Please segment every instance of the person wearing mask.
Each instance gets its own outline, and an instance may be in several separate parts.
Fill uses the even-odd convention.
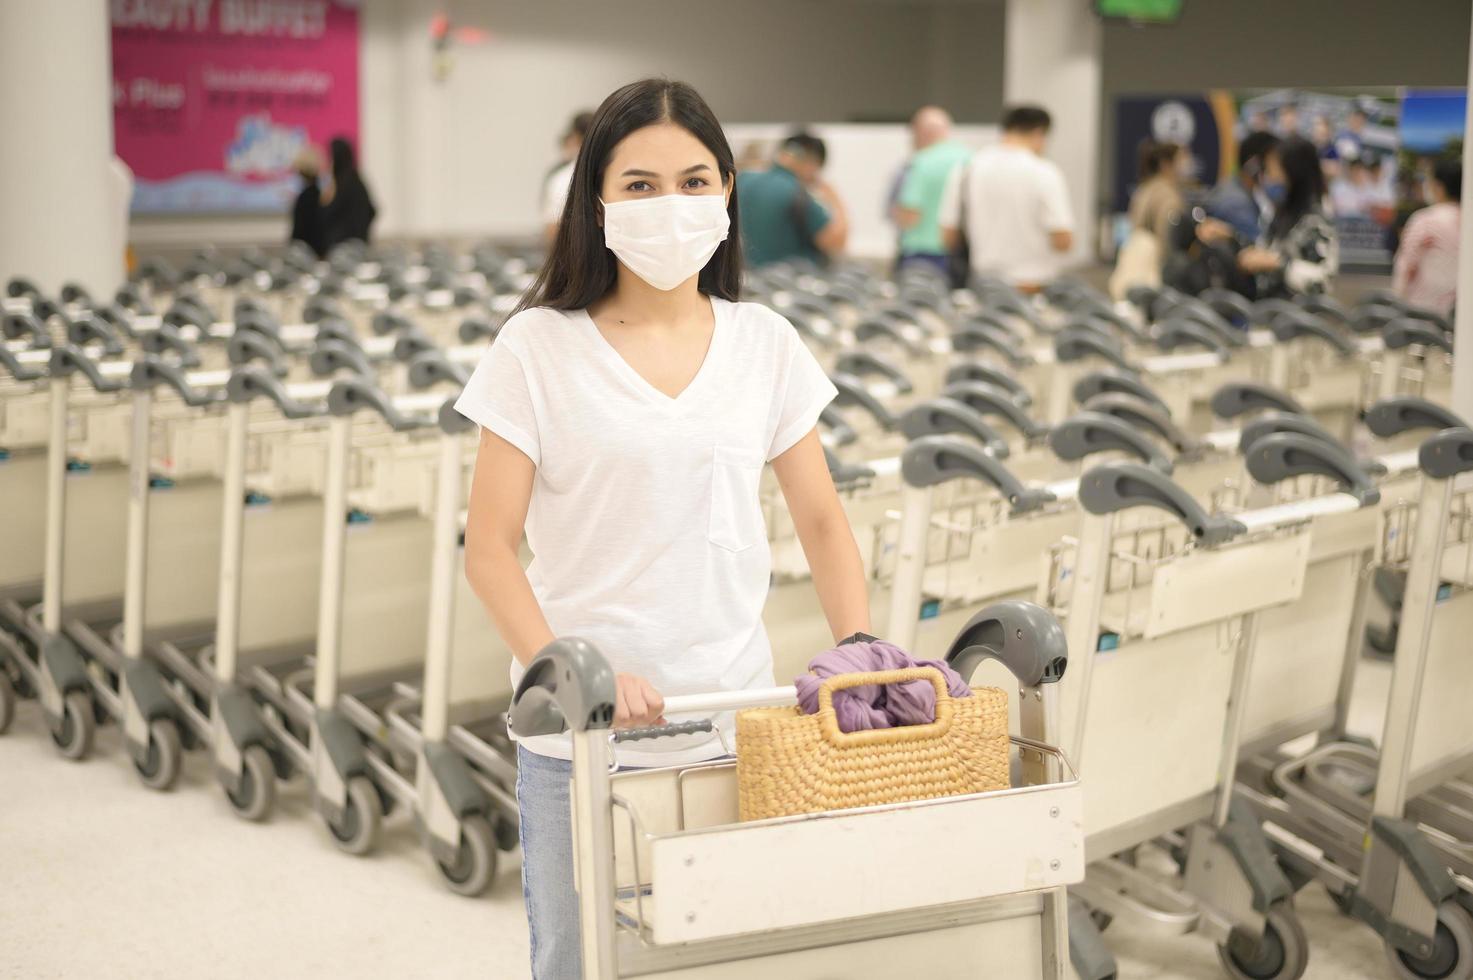
[[[303,148],[294,162],[294,169],[302,184],[293,206],[289,241],[300,241],[306,245],[320,258],[325,255],[325,234],[319,181],[320,160],[317,150],[310,145]]]
[[[1414,306],[1445,315],[1450,314],[1455,303],[1458,277],[1462,168],[1460,162],[1445,160],[1436,163],[1430,176],[1426,178],[1426,194],[1430,204],[1414,213],[1405,225],[1394,263],[1394,288],[1397,294]]]
[[[913,265],[929,266],[945,276],[951,276],[950,255],[942,238],[940,223],[942,199],[952,172],[962,165],[971,155],[969,148],[952,138],[952,119],[945,110],[935,106],[926,106],[917,111],[910,122],[914,151],[896,197],[894,214],[900,232],[898,269]]]
[[[746,260],[756,266],[797,259],[823,262],[842,253],[848,237],[847,213],[837,193],[821,176],[827,158],[824,141],[803,131],[790,134],[779,147],[774,164],[765,170],[740,173],[737,178]]]
[[[592,118],[592,112],[582,111],[574,115],[561,139],[559,163],[550,170],[545,178],[542,196],[542,212],[545,242],[550,245],[554,238],[567,197],[577,155]]]
[[[376,209],[371,196],[357,168],[352,147],[346,138],[338,137],[330,141],[331,179],[322,196],[323,246],[325,254],[341,243],[351,241],[369,242],[371,226],[376,216]]]
[[[1043,157],[1051,124],[1049,113],[1041,107],[1024,105],[1008,109],[1004,115],[1000,142],[975,154],[969,163],[952,171],[941,207],[942,237],[948,251],[957,251],[965,233],[973,272],[998,277],[1026,291],[1036,291],[1058,274],[1064,256],[1073,246],[1073,216],[1063,175],[1058,166]]]
[[[740,302],[742,214],[732,152],[718,120],[693,88],[667,79],[649,79],[620,87],[597,108],[577,160],[566,206],[543,270],[476,368],[455,408],[482,427],[466,526],[466,576],[513,655],[513,681],[555,637],[584,637],[607,657],[616,675],[615,729],[663,724],[666,696],[773,686],[773,658],[761,616],[772,572],[758,484],[770,462],[810,566],[815,588],[836,641],[869,631],[868,587],[858,548],[828,470],[816,424],[836,390],[788,320],[764,305]],[[565,734],[519,740],[517,781],[524,884],[534,980],[582,977],[569,800],[571,743]],[[719,736],[708,732],[616,745],[616,760],[623,766],[677,766],[719,757],[727,752]],[[524,534],[535,557],[525,571],[518,553]]]
[[[1299,136],[1284,140],[1266,159],[1263,187],[1273,204],[1273,215],[1258,244],[1238,251],[1237,265],[1242,271],[1255,277],[1257,297],[1326,292],[1338,269],[1338,242],[1332,222],[1326,216],[1324,206],[1326,187],[1318,153],[1313,143]]]
[[[1237,171],[1219,182],[1208,197],[1204,208],[1206,215],[1218,225],[1216,237],[1223,239],[1234,237],[1246,244],[1256,242],[1272,206],[1261,186],[1267,156],[1277,147],[1279,139],[1270,133],[1258,131],[1249,134],[1239,145]],[[1210,237],[1215,229],[1209,226],[1202,232]]]

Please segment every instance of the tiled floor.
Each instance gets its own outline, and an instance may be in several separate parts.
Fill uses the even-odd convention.
[[[473,901],[447,894],[404,822],[393,825],[379,854],[355,860],[337,852],[298,791],[266,826],[245,825],[233,817],[201,758],[193,758],[180,788],[166,796],[142,790],[111,728],[100,733],[96,756],[80,766],[59,760],[48,742],[36,704],[24,704],[10,734],[0,740],[0,979],[235,977],[525,978],[526,939],[516,867],[508,861],[488,897]],[[1341,918],[1318,887],[1310,887],[1298,899],[1314,946],[1309,978],[1332,980],[1389,976],[1380,944],[1367,928]],[[1197,935],[1157,938],[1128,922],[1119,922],[1107,933],[1125,978],[1217,978],[1223,976],[1211,943]],[[1384,668],[1370,665],[1357,698],[1357,720],[1373,721],[1384,693]]]

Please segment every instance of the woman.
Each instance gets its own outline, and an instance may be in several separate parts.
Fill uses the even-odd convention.
[[[1284,140],[1266,158],[1262,187],[1274,205],[1273,216],[1260,243],[1238,252],[1238,268],[1256,277],[1258,297],[1326,292],[1338,269],[1338,242],[1334,228],[1324,211],[1326,187],[1317,149],[1309,140],[1296,136]]]
[[[1160,288],[1162,281],[1163,267],[1172,248],[1172,229],[1185,207],[1179,184],[1180,147],[1171,143],[1161,143],[1148,139],[1142,144],[1139,154],[1139,183],[1128,207],[1130,230],[1118,253],[1115,269],[1109,281],[1111,297],[1122,301],[1134,287]]]
[[[1180,171],[1181,149],[1177,144],[1146,140],[1139,153],[1139,184],[1130,202],[1128,213],[1132,228],[1140,228],[1154,234],[1163,254],[1170,248],[1172,220],[1183,211],[1185,204],[1180,185]]]
[[[761,621],[771,563],[758,495],[762,464],[771,461],[812,571],[818,595],[835,639],[870,629],[866,589],[859,553],[828,472],[814,424],[836,391],[786,319],[762,306],[739,302],[740,256],[733,156],[718,121],[693,88],[666,80],[646,80],[620,88],[598,108],[576,162],[569,197],[545,268],[472,376],[456,408],[483,427],[467,522],[466,574],[514,656],[514,681],[543,646],[561,634],[588,638],[609,658],[617,674],[616,728],[662,723],[665,695],[762,687],[773,684],[771,652]],[[567,735],[524,739],[518,748],[523,872],[535,978],[579,977],[577,904],[573,886],[568,792],[570,747]],[[618,747],[622,766],[673,766],[723,755],[719,737],[672,736]],[[524,573],[517,554],[524,530],[535,559]]]
[[[1446,315],[1452,312],[1457,292],[1462,168],[1458,161],[1438,161],[1426,181],[1426,197],[1429,205],[1413,214],[1405,226],[1394,264],[1394,286],[1396,293],[1413,306]]]
[[[325,236],[318,178],[320,166],[318,152],[309,145],[301,151],[294,162],[294,168],[303,184],[294,202],[292,214],[292,224],[289,241],[300,241],[309,247],[319,259],[325,255],[324,240]]]
[[[337,137],[330,141],[331,182],[322,195],[324,252],[330,252],[337,244],[352,240],[368,243],[372,223],[376,216],[376,208],[356,166],[352,147],[345,138]]]

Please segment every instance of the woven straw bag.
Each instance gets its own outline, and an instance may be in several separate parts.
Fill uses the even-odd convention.
[[[999,790],[1009,787],[1008,701],[1005,692],[995,688],[978,688],[970,698],[951,698],[941,672],[932,666],[898,670],[838,675],[820,685],[818,714],[806,715],[797,707],[751,709],[738,713],[736,725],[739,816],[743,821]],[[929,724],[843,733],[839,728],[833,704],[834,691],[869,684],[893,684],[918,679],[931,680],[937,691],[935,720]]]

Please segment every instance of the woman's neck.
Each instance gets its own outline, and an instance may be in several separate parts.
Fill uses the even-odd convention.
[[[617,311],[620,317],[631,325],[642,324],[679,324],[701,316],[709,307],[709,301],[698,289],[698,276],[694,276],[674,289],[666,291],[657,289],[620,265],[614,287],[594,305],[600,310]]]

